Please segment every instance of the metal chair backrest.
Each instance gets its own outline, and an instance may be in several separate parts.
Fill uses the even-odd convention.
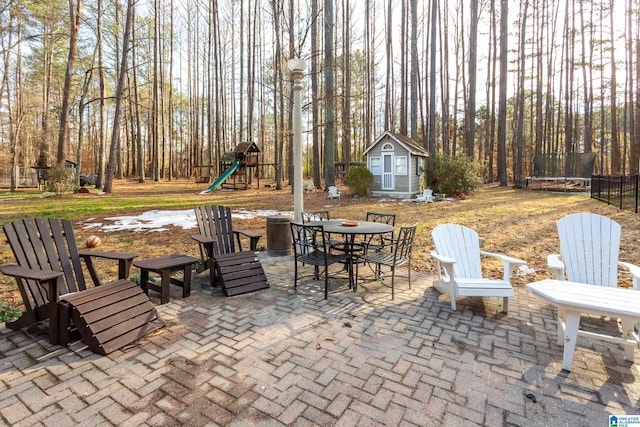
[[[370,212],[366,212],[366,221],[372,222],[383,223],[395,226],[396,214],[384,213]]]
[[[294,251],[296,257],[301,256],[308,255],[312,253],[321,251],[326,254],[326,247],[327,243],[325,239],[324,227],[321,225],[310,225],[290,222]]]
[[[395,226],[396,214],[387,213],[367,212],[366,215],[366,221],[372,222],[383,223],[390,225]],[[381,247],[385,245],[390,239],[393,240],[394,236],[393,230],[390,234],[386,235],[375,234],[373,235],[365,235],[363,239],[364,244],[370,246],[374,246]]]
[[[326,221],[330,219],[329,211],[325,210],[323,211],[316,211],[312,212],[304,211],[302,213],[302,219],[305,224],[312,221]]]
[[[406,260],[410,258],[412,253],[412,248],[414,239],[418,224],[417,223],[411,226],[402,226],[399,231],[398,236],[395,242],[394,251],[394,258],[396,263],[401,260]]]

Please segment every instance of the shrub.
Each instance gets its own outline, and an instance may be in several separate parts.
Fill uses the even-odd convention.
[[[20,310],[5,303],[0,303],[0,324],[5,322],[14,320],[18,318],[22,314]]]
[[[362,196],[366,196],[373,183],[373,174],[364,166],[356,166],[350,168],[348,173],[344,176],[344,183],[348,186],[351,191],[351,193]]]
[[[450,196],[459,197],[469,194],[481,186],[483,181],[480,169],[470,158],[464,155],[452,156],[448,156],[441,154],[437,154],[434,159],[429,159],[427,167],[423,174],[428,187],[434,190],[434,193],[443,193]]]
[[[57,195],[72,191],[75,185],[73,170],[64,166],[65,165],[56,164],[47,170],[47,184],[49,192],[53,192]]]

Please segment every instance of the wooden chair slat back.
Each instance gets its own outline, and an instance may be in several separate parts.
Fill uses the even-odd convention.
[[[441,255],[455,259],[454,270],[455,276],[461,278],[482,278],[479,237],[477,231],[462,225],[449,223],[439,225],[432,230],[432,236],[437,253]]]
[[[58,286],[61,294],[86,290],[86,285],[71,222],[67,220],[37,218],[31,219],[18,220],[5,225],[3,229],[14,254],[17,264],[26,268],[48,271],[61,271],[64,275]],[[22,286],[21,293],[37,307],[49,301],[42,287],[34,281],[27,280],[20,280]]]
[[[616,287],[617,283],[618,260],[621,235],[621,226],[611,219],[600,215],[589,213],[577,213],[568,215],[558,220],[557,225],[560,242],[562,260],[565,265],[566,276],[569,281],[596,285]]]
[[[213,249],[214,255],[233,253],[236,252],[233,232],[231,210],[229,207],[213,205],[211,206],[204,206],[196,207],[195,210],[200,233],[210,238],[214,239]]]
[[[23,245],[24,239],[18,237],[27,235],[25,224],[26,221],[17,221],[7,224],[2,228],[14,254],[17,264],[23,266],[33,268],[40,268],[39,264],[42,258],[41,253],[36,253],[31,245]],[[32,311],[36,308],[46,304],[48,300],[45,290],[35,280],[24,280],[16,277],[16,279],[23,303],[27,309],[27,312]],[[32,220],[29,220],[31,224],[31,229],[35,229]]]

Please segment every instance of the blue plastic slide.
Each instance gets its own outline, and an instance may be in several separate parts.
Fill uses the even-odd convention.
[[[229,176],[235,172],[238,167],[243,163],[237,159],[229,168],[205,190],[199,194],[206,194],[214,190],[226,180]]]

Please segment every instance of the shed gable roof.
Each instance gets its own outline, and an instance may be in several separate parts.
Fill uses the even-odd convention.
[[[424,148],[407,136],[396,133],[389,131],[385,131],[362,153],[365,157],[368,153],[368,152],[380,143],[385,140],[390,139],[404,147],[411,155],[421,157],[428,157],[428,152]]]

